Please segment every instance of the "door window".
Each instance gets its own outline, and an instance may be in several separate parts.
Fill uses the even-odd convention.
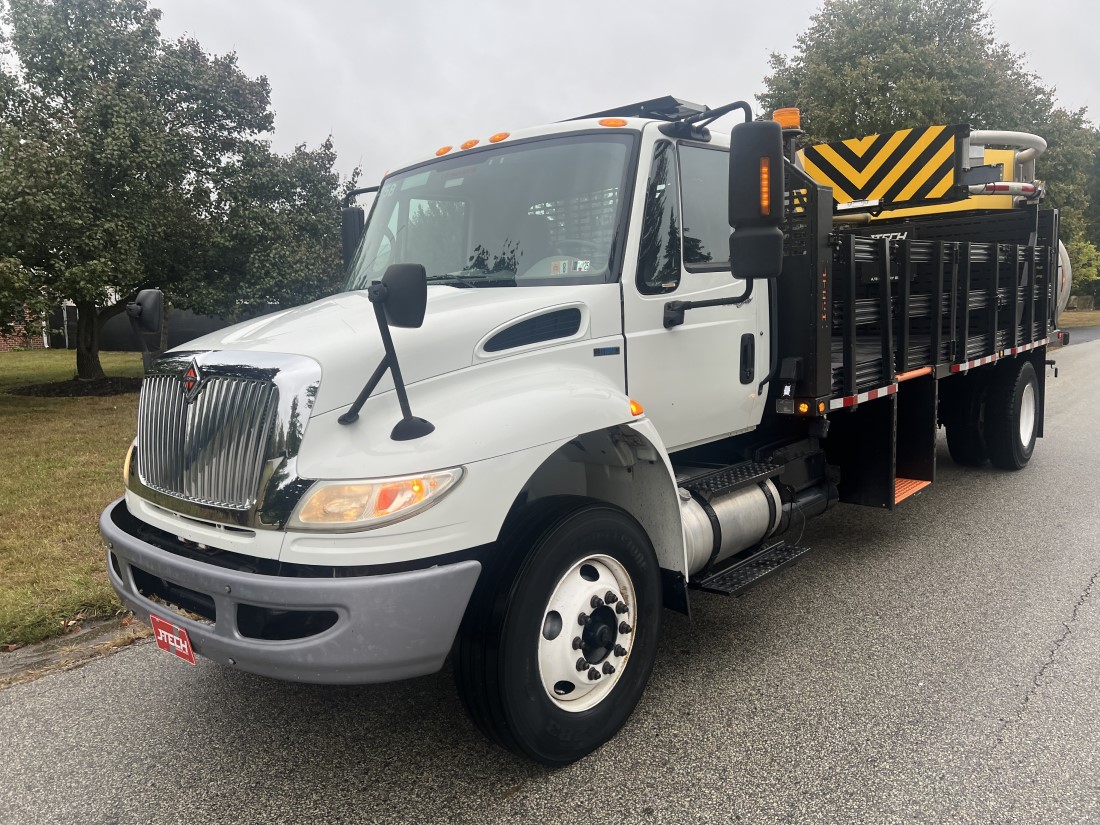
[[[729,158],[727,151],[686,145],[680,147],[680,165],[683,212],[683,258],[688,271],[714,271],[729,270],[729,239],[731,232],[728,222],[728,192]]]
[[[679,197],[674,145],[662,140],[656,145],[652,168],[646,190],[646,201],[638,259],[637,284],[642,294],[657,294],[675,290],[679,283],[681,268],[681,244],[679,226]]]

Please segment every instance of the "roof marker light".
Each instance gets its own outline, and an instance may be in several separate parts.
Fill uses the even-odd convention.
[[[449,145],[441,147],[435,152],[436,156],[442,156],[446,154],[451,151],[453,147]]]
[[[627,121],[625,119],[617,118],[605,118],[598,121],[599,125],[606,127],[623,127],[627,125]]]
[[[472,148],[477,145],[480,141],[477,139],[471,139],[466,141],[460,145],[460,149],[465,150]]]
[[[489,138],[489,143],[496,143],[504,140],[510,136],[510,133],[506,132],[500,132],[493,135]]]

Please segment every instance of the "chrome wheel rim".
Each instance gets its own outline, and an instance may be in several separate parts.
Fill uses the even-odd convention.
[[[1020,443],[1025,448],[1030,444],[1034,431],[1036,419],[1036,395],[1034,383],[1028,382],[1023,389],[1020,405],[1019,425]]]
[[[594,707],[612,691],[628,665],[635,635],[636,595],[630,576],[622,565],[610,556],[600,554],[586,557],[572,565],[555,585],[544,609],[538,637],[538,659],[541,682],[547,695],[556,706],[569,712],[580,712]]]

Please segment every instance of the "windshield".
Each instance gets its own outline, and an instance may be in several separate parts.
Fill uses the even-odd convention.
[[[473,154],[450,157],[387,178],[378,195],[361,244],[352,263],[346,290],[364,289],[394,263],[423,264],[430,283],[470,286],[521,286],[600,283],[611,279],[611,260],[619,235],[620,215],[633,136],[621,133],[610,135],[581,135],[532,141]]]

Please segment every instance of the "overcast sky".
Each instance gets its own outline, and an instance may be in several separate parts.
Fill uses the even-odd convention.
[[[364,184],[436,147],[668,94],[714,107],[740,98],[751,101],[762,88],[770,51],[789,53],[820,0],[786,0],[782,2],[611,0],[245,0],[149,0],[164,11],[161,26],[164,36],[193,35],[209,53],[236,52],[245,73],[269,77],[276,120],[273,145],[281,153],[302,142],[314,146],[332,133],[343,173],[361,164]],[[1028,66],[1057,91],[1060,104],[1073,108],[1089,106],[1092,122],[1100,121],[1100,76],[1095,38],[1100,11],[1094,0],[990,0],[988,7],[999,38],[1025,53]]]

